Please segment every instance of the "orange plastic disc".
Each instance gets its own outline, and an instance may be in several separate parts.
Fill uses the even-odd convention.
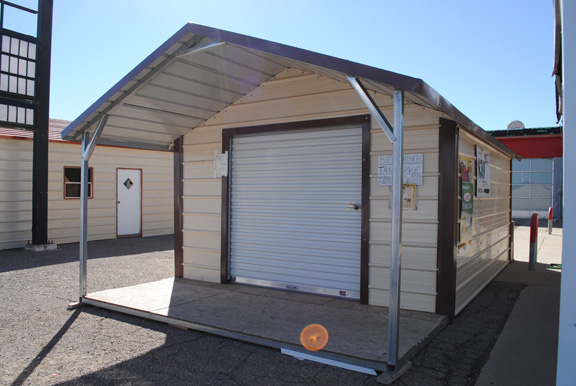
[[[320,350],[324,348],[328,342],[329,337],[326,329],[322,326],[318,324],[312,324],[305,327],[302,331],[300,337],[301,342],[304,348],[311,351],[316,351]]]

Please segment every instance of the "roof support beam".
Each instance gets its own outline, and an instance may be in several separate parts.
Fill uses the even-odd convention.
[[[382,129],[389,139],[391,143],[395,143],[396,139],[393,133],[393,127],[386,118],[379,108],[376,103],[370,95],[368,91],[357,77],[347,76],[347,78],[372,115],[376,120]]]
[[[404,91],[396,88],[393,95],[393,127],[388,121],[359,79],[351,76],[346,76],[372,115],[378,123],[393,145],[393,170],[391,192],[392,196],[391,207],[391,240],[390,263],[390,279],[388,333],[388,352],[387,367],[389,373],[396,373],[402,366],[398,358],[399,344],[399,324],[401,276],[402,218],[403,170],[404,122]]]
[[[199,45],[193,46],[185,51],[177,55],[178,58],[189,54],[198,52],[203,51],[208,49],[227,44],[224,42],[218,42],[214,41],[206,44]]]
[[[108,115],[104,114],[101,119],[95,130],[91,140],[90,135],[88,131],[84,131],[82,143],[81,166],[81,205],[80,244],[79,262],[80,266],[79,273],[79,303],[82,303],[82,299],[86,296],[87,292],[87,233],[88,211],[87,205],[88,203],[88,188],[89,166],[89,161],[108,119]]]

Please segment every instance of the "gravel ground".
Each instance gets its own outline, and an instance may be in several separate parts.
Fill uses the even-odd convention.
[[[78,244],[66,244],[55,251],[34,253],[18,250],[0,251],[0,385],[316,385],[377,385],[375,377],[284,356],[275,350],[188,330],[184,330],[160,323],[89,306],[72,311],[65,310],[68,303],[78,299]],[[394,385],[474,385],[477,378],[521,290],[521,285],[499,282],[490,284],[463,312],[422,351],[413,359],[413,367],[397,381]],[[89,292],[158,280],[173,276],[172,235],[89,242],[88,282]]]

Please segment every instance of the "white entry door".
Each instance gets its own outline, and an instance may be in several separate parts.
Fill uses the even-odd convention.
[[[142,171],[139,169],[117,169],[117,236],[137,236],[141,235],[142,213],[141,201],[142,197]]]

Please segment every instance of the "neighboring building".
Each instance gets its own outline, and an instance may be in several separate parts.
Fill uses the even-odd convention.
[[[391,210],[387,171],[393,146],[350,83],[347,74],[362,80],[378,107],[391,118],[393,109],[392,93],[399,88],[405,92],[404,115],[405,136],[404,149],[412,175],[405,191],[402,231],[402,308],[453,315],[461,311],[510,261],[510,164],[515,154],[467,118],[422,80],[268,41],[188,23],[61,132],[64,138],[78,141],[86,130],[92,131],[104,114],[109,117],[99,143],[108,145],[122,142],[139,148],[173,149],[183,162],[175,162],[176,219],[175,240],[175,275],[215,283],[243,283],[355,299],[370,305],[388,305],[390,285]],[[468,191],[476,179],[482,180],[482,192]],[[461,212],[461,195],[466,201]],[[483,162],[474,162],[480,153]]]
[[[563,142],[562,127],[551,127],[547,128],[520,128],[495,131],[489,132],[510,149],[522,157],[522,160],[513,160],[512,169],[512,218],[528,218],[534,213],[538,213],[540,218],[548,218],[548,211],[552,206],[555,219],[562,219],[563,171]]]
[[[169,152],[142,150],[123,147],[99,146],[94,153],[90,167],[90,186],[88,234],[88,240],[108,239],[125,236],[147,236],[173,233],[173,185],[172,174],[173,154]],[[0,249],[24,247],[31,239],[32,217],[32,132],[5,128],[0,128]],[[59,133],[71,122],[62,120],[50,119],[48,208],[48,239],[58,244],[79,241],[80,165],[81,145],[76,142],[63,141]],[[124,190],[132,194],[126,201],[127,206],[117,197],[119,191],[122,196]],[[128,189],[123,183],[129,179],[133,185]]]

